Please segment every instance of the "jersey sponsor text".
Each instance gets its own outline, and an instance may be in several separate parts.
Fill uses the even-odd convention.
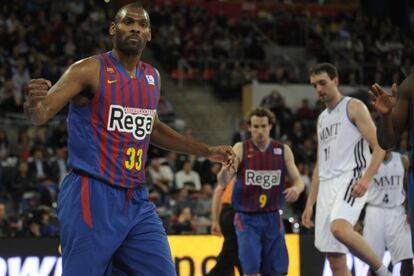
[[[246,170],[245,173],[245,181],[246,185],[255,185],[260,186],[264,189],[269,189],[273,186],[277,186],[280,185],[281,175],[281,170]]]

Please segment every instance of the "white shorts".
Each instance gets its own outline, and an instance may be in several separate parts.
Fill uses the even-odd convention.
[[[327,181],[320,181],[319,186],[316,206],[315,229],[315,247],[322,252],[329,253],[348,253],[348,249],[334,237],[331,231],[331,223],[337,219],[344,219],[354,226],[367,199],[367,192],[363,197],[355,198],[351,196],[351,186],[354,184],[355,180],[353,172],[351,172]]]
[[[410,226],[406,221],[406,213],[403,206],[399,206],[392,208],[384,208],[367,205],[364,223],[363,235],[366,240],[371,246],[377,255],[382,258],[382,257],[387,247],[390,252],[393,265],[397,264],[403,260],[413,258]]]

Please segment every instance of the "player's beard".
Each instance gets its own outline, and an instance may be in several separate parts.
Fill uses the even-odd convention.
[[[146,41],[140,37],[139,36],[138,43],[134,43],[130,41],[129,42],[129,37],[124,38],[124,39],[119,35],[115,35],[116,44],[118,49],[125,55],[128,56],[135,56],[139,55],[140,56],[142,52],[146,45]]]

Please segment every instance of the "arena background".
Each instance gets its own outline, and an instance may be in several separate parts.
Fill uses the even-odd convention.
[[[271,135],[291,145],[308,191],[315,158],[315,120],[322,107],[308,81],[307,73],[310,66],[318,62],[332,62],[339,68],[342,92],[360,98],[369,105],[367,92],[369,85],[377,82],[388,88],[393,82],[399,83],[413,70],[414,54],[414,0],[311,1],[276,0],[250,1],[232,0],[190,1],[141,1],[151,14],[153,40],[146,48],[143,60],[157,66],[162,76],[163,98],[158,112],[162,120],[186,135],[214,144],[231,144],[245,134],[241,116],[253,106],[267,106],[276,113],[279,123]],[[20,0],[16,1],[1,1],[0,11],[0,275],[61,275],[61,261],[58,251],[58,223],[56,219],[56,198],[59,192],[59,182],[68,169],[65,165],[66,151],[65,109],[54,119],[44,126],[34,128],[22,114],[22,104],[30,78],[46,77],[54,82],[69,64],[81,58],[110,49],[110,42],[107,35],[108,24],[117,8],[132,1],[94,0]],[[199,157],[178,155],[171,159],[169,153],[152,147],[148,167],[148,174],[160,167],[169,167],[174,177],[166,183],[168,192],[159,192],[153,182],[146,183],[167,231],[179,276],[204,275],[212,266],[221,247],[221,238],[209,235],[211,196],[218,167]],[[313,247],[313,232],[300,227],[300,217],[306,198],[306,193],[294,204],[288,204],[283,212],[290,258],[289,275],[330,275],[323,256]],[[188,159],[199,177],[203,187],[199,190],[189,188],[185,191],[177,188],[175,177]],[[348,262],[354,275],[366,275],[367,266],[349,255]],[[183,226],[176,222],[186,207],[190,208],[191,215]],[[398,149],[405,154],[409,151],[405,134]],[[391,268],[388,254],[383,261],[397,276],[399,267]],[[35,165],[40,159],[46,171],[39,175]]]

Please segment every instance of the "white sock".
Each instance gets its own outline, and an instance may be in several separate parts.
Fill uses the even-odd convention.
[[[387,276],[391,275],[390,273],[384,265],[380,265],[382,266],[379,268],[375,271],[374,271],[376,275],[381,276]]]

